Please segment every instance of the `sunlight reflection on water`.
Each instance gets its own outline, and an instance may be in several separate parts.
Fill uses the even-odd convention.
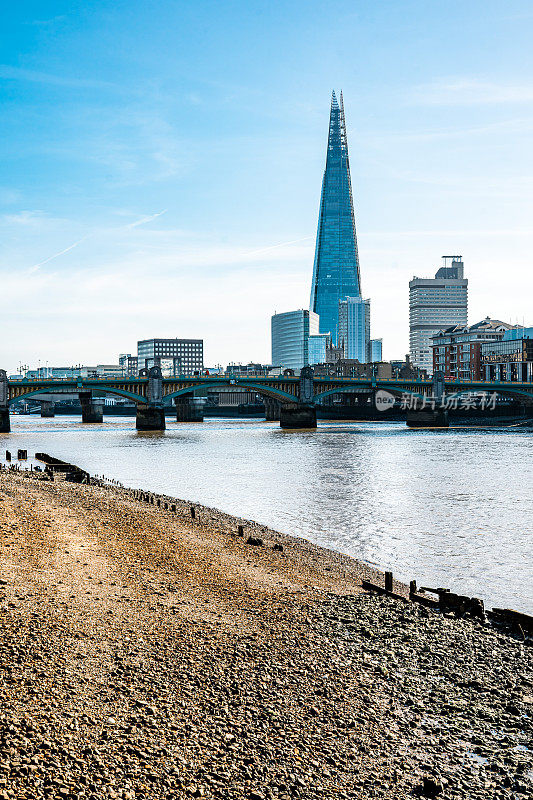
[[[285,432],[277,424],[253,420],[211,419],[199,424],[179,424],[167,417],[167,432],[137,434],[134,418],[109,417],[103,425],[83,425],[77,417],[38,418],[12,416],[12,433],[0,435],[0,449],[15,452],[19,446],[32,454],[40,450],[70,461],[92,472],[114,477],[128,486],[142,487],[212,506],[352,555],[373,564],[392,569],[397,577],[479,596],[492,603],[533,613],[531,538],[533,513],[532,429],[453,429],[441,432],[408,430],[403,423],[321,423],[317,431]]]

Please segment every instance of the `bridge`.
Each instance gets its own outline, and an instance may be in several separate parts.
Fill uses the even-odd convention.
[[[136,424],[137,430],[165,430],[165,406],[175,404],[177,421],[194,420],[194,405],[192,401],[195,392],[226,387],[254,392],[264,398],[267,419],[279,419],[282,428],[316,428],[316,405],[330,396],[345,393],[360,395],[381,392],[408,402],[409,413],[406,424],[447,427],[447,398],[472,393],[482,393],[516,399],[526,406],[533,406],[533,384],[516,382],[445,380],[443,374],[437,374],[431,379],[387,379],[315,376],[311,367],[302,368],[300,376],[284,375],[275,376],[253,375],[244,376],[220,375],[182,375],[170,378],[163,377],[159,367],[152,367],[147,374],[124,378],[57,378],[8,380],[5,370],[0,370],[0,432],[10,431],[9,404],[23,398],[41,399],[42,416],[52,415],[50,407],[54,399],[63,396],[78,396],[81,401],[83,422],[103,422],[103,407],[98,397],[109,395],[128,399],[137,406]]]

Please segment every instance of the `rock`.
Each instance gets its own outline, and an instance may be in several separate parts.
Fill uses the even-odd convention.
[[[258,537],[249,536],[247,540],[246,541],[247,544],[254,546],[263,546],[263,539]]]
[[[436,797],[443,792],[444,787],[440,782],[428,776],[424,776],[423,779],[422,791],[422,795],[426,797],[432,798]]]

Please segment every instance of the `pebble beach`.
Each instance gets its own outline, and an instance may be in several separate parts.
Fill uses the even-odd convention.
[[[39,798],[82,800],[196,797],[259,800],[440,797],[445,798],[525,800],[533,791],[532,717],[533,713],[532,648],[523,636],[495,628],[483,619],[456,618],[415,604],[361,591],[361,580],[383,581],[379,572],[353,559],[199,505],[192,519],[189,503],[172,499],[177,511],[139,503],[129,489],[43,480],[34,473],[0,472],[0,799]]]

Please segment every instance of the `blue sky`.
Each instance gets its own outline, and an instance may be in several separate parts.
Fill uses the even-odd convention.
[[[414,275],[432,275],[443,254],[462,253],[470,283],[470,322],[490,316],[532,324],[533,267],[533,8],[530,2],[427,1],[229,2],[21,2],[1,11],[0,261],[4,333],[0,340],[0,365],[12,371],[20,364],[114,363],[119,352],[134,352],[137,339],[152,336],[202,336],[208,363],[270,359],[270,314],[308,305],[331,89],[344,91],[364,295],[372,298],[372,334],[383,339],[386,358],[401,357],[408,349],[407,281]]]

